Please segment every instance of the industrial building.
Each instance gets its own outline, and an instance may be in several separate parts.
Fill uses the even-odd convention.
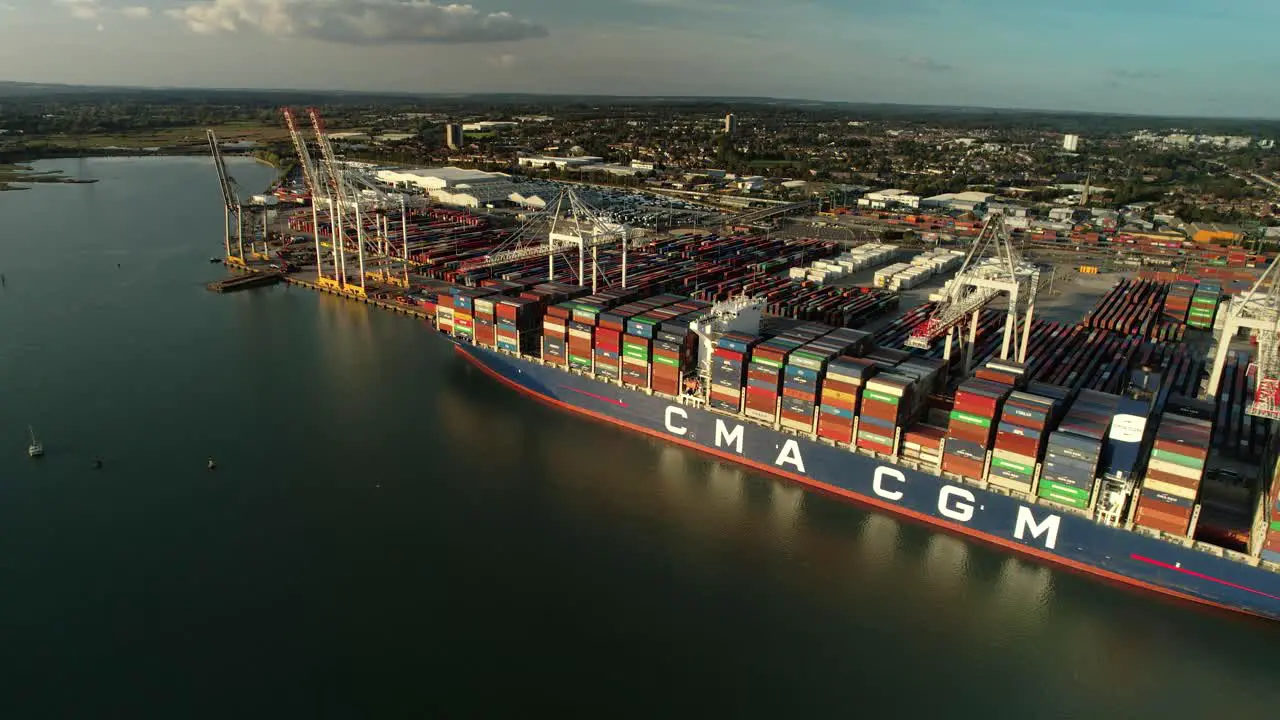
[[[996,196],[992,193],[972,191],[957,193],[946,193],[922,199],[918,206],[922,208],[933,208],[980,213],[986,209],[987,203]]]
[[[1240,228],[1233,226],[1208,223],[1190,223],[1187,229],[1187,234],[1196,243],[1238,243],[1243,239],[1244,233]]]
[[[572,166],[580,166],[601,163],[603,158],[596,156],[578,156],[568,157],[546,156],[521,156],[518,161],[521,166],[535,168],[548,168],[555,167],[563,170]]]
[[[379,181],[399,188],[417,190],[428,195],[435,201],[442,204],[473,208],[507,203],[516,186],[507,174],[449,167],[420,169],[386,169],[377,171],[376,176]]]
[[[921,202],[921,198],[903,189],[886,189],[868,193],[858,200],[858,207],[868,207],[872,209],[883,209],[895,207],[904,207],[914,209],[919,209]]]
[[[517,126],[519,123],[512,121],[481,121],[479,122],[467,123],[461,126],[464,131],[477,132],[486,132],[499,130]]]

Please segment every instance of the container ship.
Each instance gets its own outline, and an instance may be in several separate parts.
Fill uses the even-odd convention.
[[[943,361],[875,344],[869,332],[798,320],[771,330],[760,300],[744,297],[713,303],[672,294],[651,295],[619,289],[595,293],[557,282],[527,287],[456,288],[432,298],[436,326],[467,361],[513,389],[561,408],[697,450],[830,494],[984,541],[1059,566],[1174,598],[1272,619],[1280,619],[1280,484],[1268,473],[1249,528],[1229,542],[1205,542],[1195,527],[1213,509],[1206,464],[1221,415],[1213,404],[1170,392],[1169,377],[1147,365],[1133,368],[1117,394],[1028,381],[1020,363],[989,360],[957,385],[947,411],[931,407],[946,383]],[[1263,467],[1274,468],[1274,450],[1267,451]]]

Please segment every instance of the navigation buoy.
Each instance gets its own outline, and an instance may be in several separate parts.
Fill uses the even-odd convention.
[[[213,458],[211,456],[208,460],[207,466],[208,470],[212,471],[216,469],[216,464]]]

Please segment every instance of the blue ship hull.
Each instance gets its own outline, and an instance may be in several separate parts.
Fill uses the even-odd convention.
[[[1124,529],[1098,524],[1086,517],[894,464],[760,425],[748,420],[682,404],[665,397],[637,391],[467,343],[456,343],[457,350],[468,360],[500,381],[557,406],[689,447],[864,504],[966,535],[1071,569],[1189,601],[1280,621],[1280,573]]]

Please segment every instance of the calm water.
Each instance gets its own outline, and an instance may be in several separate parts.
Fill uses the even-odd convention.
[[[221,215],[214,172],[207,159],[68,160],[41,164],[102,182],[0,193],[0,373],[0,717],[371,717],[480,714],[525,716],[552,708],[601,716],[712,713],[721,716],[958,715],[972,717],[1274,717],[1280,704],[1280,629],[1132,594],[823,498],[691,453],[553,411],[518,397],[467,367],[415,321],[296,289],[275,288],[218,297],[202,287],[222,272],[206,260],[220,246]],[[250,191],[266,185],[271,171],[247,162],[232,169]],[[24,457],[29,422],[47,444],[43,461]]]

